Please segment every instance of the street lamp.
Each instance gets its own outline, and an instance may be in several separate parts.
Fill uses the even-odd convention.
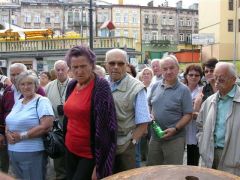
[[[92,13],[93,9],[92,4],[92,0],[90,0],[89,7],[89,41],[90,49],[93,50],[93,14]]]

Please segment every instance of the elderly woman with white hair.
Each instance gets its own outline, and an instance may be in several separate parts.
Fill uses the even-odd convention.
[[[152,79],[154,75],[152,69],[148,67],[147,67],[143,69],[142,69],[141,73],[140,77],[141,75],[141,80],[145,86],[147,90],[147,98],[150,92],[150,85],[152,81]]]
[[[42,136],[50,130],[52,126],[54,118],[53,113],[52,106],[50,102],[47,98],[40,95],[36,94],[39,84],[38,77],[31,71],[26,71],[17,76],[16,81],[17,88],[18,88],[23,96],[23,98],[16,102],[12,109],[12,110],[6,118],[6,135],[8,142],[8,150],[11,164],[13,168],[14,173],[18,179],[35,180],[44,180],[46,171],[47,158],[44,147],[43,142]]]

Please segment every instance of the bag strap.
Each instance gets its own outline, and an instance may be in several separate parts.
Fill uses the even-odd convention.
[[[40,124],[40,121],[37,108],[38,108],[39,101],[41,97],[38,97],[37,101],[36,102],[36,112],[38,119],[38,120]]]

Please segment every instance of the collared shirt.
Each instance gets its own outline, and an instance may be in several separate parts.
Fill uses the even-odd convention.
[[[215,127],[214,134],[215,147],[224,147],[225,137],[226,125],[226,121],[229,116],[231,112],[232,111],[230,111],[233,104],[233,100],[236,90],[236,85],[234,85],[234,86],[232,89],[226,96],[222,97],[221,97],[219,93],[217,108],[217,114]]]
[[[192,113],[192,102],[191,93],[188,87],[187,87],[183,84],[177,80],[175,84],[171,86],[167,86],[164,84],[164,80],[162,81],[157,82],[159,83],[154,84],[151,90],[150,95],[148,99],[148,103],[151,108],[152,106],[152,112],[154,117],[156,121],[163,130],[167,129],[168,128],[175,127],[176,125],[180,120],[183,116],[189,113]],[[185,134],[184,127],[179,133],[174,136],[175,137],[185,136]],[[157,136],[153,133],[153,138],[157,140]]]
[[[151,121],[150,115],[148,107],[147,98],[147,94],[145,89],[141,89],[136,96],[134,105],[135,111],[135,123],[138,124],[149,122]],[[115,82],[111,81],[110,76],[108,79],[110,83],[110,87],[112,92],[114,92],[117,88],[119,84],[120,84],[122,79]],[[125,75],[123,78],[124,79]]]
[[[68,84],[71,79],[69,78],[67,78],[62,84],[58,79],[57,82],[58,92],[60,99],[61,103],[63,104],[65,102],[65,98],[66,90]]]
[[[20,99],[21,95],[20,91],[18,91],[14,84],[11,86],[12,91],[13,89],[14,95],[14,102],[16,102]]]
[[[60,122],[61,124],[63,120],[63,116],[58,114],[58,110],[57,109],[58,105],[60,105],[64,104],[65,100],[66,91],[68,83],[72,80],[69,78],[68,78],[62,83],[60,83],[58,79],[55,79],[55,80],[48,83],[46,87],[45,85],[45,91],[47,96],[51,102],[53,107],[54,113],[56,118],[60,120]]]

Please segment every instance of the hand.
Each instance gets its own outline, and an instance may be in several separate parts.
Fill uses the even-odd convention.
[[[194,111],[199,112],[199,111],[201,107],[203,96],[204,96],[202,92],[198,94],[195,99],[193,107]]]
[[[150,114],[150,119],[153,120],[155,119],[153,114]]]
[[[92,180],[97,180],[96,171],[96,167],[95,165],[92,175]]]
[[[8,143],[10,144],[14,144],[20,141],[20,134],[16,132],[6,131],[6,135]]]
[[[165,130],[164,131],[164,136],[162,138],[167,140],[168,139],[177,133],[176,128],[169,128]]]

